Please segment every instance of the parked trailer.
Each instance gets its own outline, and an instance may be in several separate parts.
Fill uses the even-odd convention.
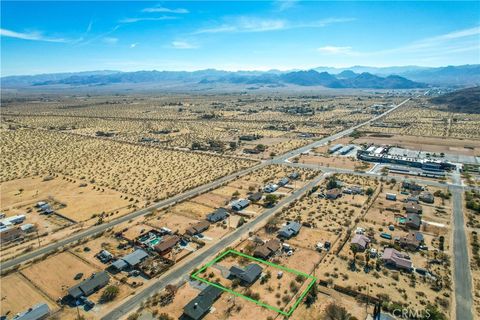
[[[387,200],[396,201],[397,197],[396,194],[390,193],[386,193],[386,198]]]

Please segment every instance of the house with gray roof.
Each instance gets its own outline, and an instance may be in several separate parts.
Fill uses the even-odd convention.
[[[251,263],[245,267],[245,269],[236,266],[232,266],[229,270],[230,271],[230,275],[229,277],[238,279],[245,285],[250,285],[254,283],[260,276],[263,270],[261,266],[255,263]]]
[[[281,179],[280,179],[278,183],[276,183],[280,186],[284,186],[288,184],[289,182],[289,178],[285,177]]]
[[[200,294],[188,303],[183,309],[183,314],[184,318],[189,319],[195,320],[202,319],[209,311],[213,304],[222,294],[223,290],[210,285],[199,293]]]
[[[12,320],[38,320],[45,319],[49,316],[50,312],[49,306],[45,303],[41,303],[36,305],[24,312],[18,314],[13,317]]]
[[[138,249],[133,252],[119,259],[111,264],[112,267],[120,271],[129,268],[134,268],[149,256],[145,251],[141,249]]]
[[[68,295],[75,299],[77,299],[83,296],[87,297],[97,291],[103,287],[108,284],[110,277],[107,272],[103,271],[97,273],[93,273],[90,277],[86,279],[74,286],[68,289]]]
[[[207,215],[207,220],[212,223],[213,223],[224,220],[225,219],[229,216],[228,211],[224,208],[219,208]]]
[[[406,218],[405,224],[408,228],[412,229],[419,230],[421,226],[421,219],[419,215],[414,213],[408,213],[407,216],[407,220]]]
[[[240,211],[244,209],[249,206],[250,202],[248,199],[240,199],[238,200],[233,202],[231,206],[232,209],[236,211]]]
[[[288,239],[298,234],[300,229],[301,229],[301,224],[298,222],[293,221],[289,221],[286,225],[281,228],[278,233],[278,236],[282,238]]]

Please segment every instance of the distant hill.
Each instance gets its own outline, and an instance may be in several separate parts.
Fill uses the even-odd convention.
[[[430,99],[430,102],[441,107],[446,108],[451,112],[472,113],[480,113],[480,86],[464,89],[445,94],[441,96]]]
[[[409,66],[393,67],[379,67],[355,66],[344,68],[318,67],[314,69],[318,72],[328,72],[336,75],[343,78],[343,72],[364,73],[365,72],[380,76],[398,75],[409,79],[415,81],[437,86],[453,86],[468,87],[480,85],[480,65],[477,64],[473,65],[450,66],[433,68],[431,67]]]
[[[246,85],[260,85],[281,87],[286,84],[298,86],[320,86],[328,88],[389,89],[425,88],[425,84],[415,82],[399,76],[382,77],[368,73],[357,74],[351,71],[345,71],[336,76],[326,72],[318,72],[314,70],[286,72],[251,72],[247,71],[231,72],[209,69],[192,72],[178,71],[164,71],[110,72],[98,72],[71,74],[29,76],[23,77],[2,77],[2,84],[3,88],[34,87],[38,88],[56,86],[66,86],[70,88],[90,86],[103,86],[123,84],[157,84],[167,86],[174,85],[187,87],[192,84],[213,86],[225,84]]]

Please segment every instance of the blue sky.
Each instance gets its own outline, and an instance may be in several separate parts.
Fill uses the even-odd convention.
[[[480,1],[460,2],[376,2],[358,1],[354,2],[298,1],[245,1],[131,2],[123,1],[47,2],[1,1],[1,76],[11,75],[94,70],[196,70],[210,68],[229,70],[307,69],[319,66],[345,67],[354,65],[385,66],[417,65],[436,66],[480,63]]]

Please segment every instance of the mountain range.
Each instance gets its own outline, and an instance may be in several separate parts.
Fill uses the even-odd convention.
[[[174,86],[187,88],[192,85],[212,87],[226,85],[266,87],[278,88],[288,86],[310,87],[317,86],[337,89],[344,88],[367,89],[401,89],[424,88],[430,86],[453,86],[464,87],[480,84],[480,65],[466,65],[437,68],[415,67],[417,66],[380,68],[357,66],[341,69],[321,67],[309,70],[289,71],[272,70],[268,71],[241,71],[233,72],[211,69],[190,72],[184,71],[144,71],[126,72],[107,70],[87,72],[46,74],[29,76],[9,76],[1,78],[2,89],[34,88],[39,89],[64,87],[68,88],[95,87],[118,85],[140,85],[154,84],[163,87]]]

